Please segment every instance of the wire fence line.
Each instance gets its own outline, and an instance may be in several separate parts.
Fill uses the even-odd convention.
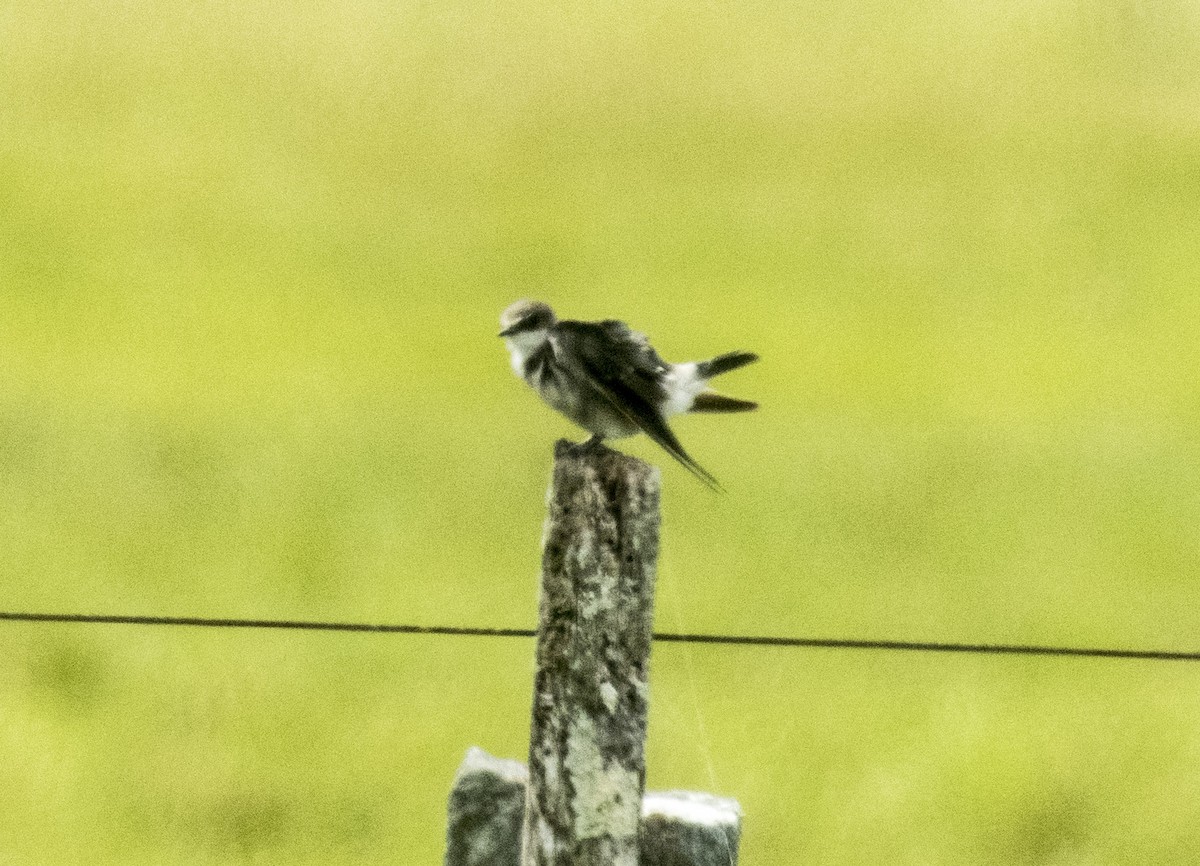
[[[759,636],[748,635],[654,633],[657,642],[844,650],[898,651],[1018,656],[1040,656],[1170,661],[1200,661],[1200,651],[1191,651],[1006,644]],[[534,629],[320,621],[100,614],[70,614],[35,612],[0,611],[0,621],[10,622],[193,627],[402,634],[436,636],[531,638],[537,636]]]

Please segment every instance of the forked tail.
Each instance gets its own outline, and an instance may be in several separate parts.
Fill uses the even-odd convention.
[[[691,412],[725,413],[751,411],[759,407],[756,402],[729,397],[710,390],[705,390],[696,395],[690,407]],[[697,363],[697,375],[703,384],[714,377],[742,367],[758,360],[760,356],[750,352],[736,351],[723,354],[710,360]]]
[[[735,351],[720,355],[710,360],[697,363],[697,372],[699,377],[706,380],[742,367],[758,360],[759,356],[755,353],[739,351]]]
[[[730,397],[710,391],[705,391],[696,396],[691,407],[690,412],[727,413],[750,411],[759,408],[756,402]]]

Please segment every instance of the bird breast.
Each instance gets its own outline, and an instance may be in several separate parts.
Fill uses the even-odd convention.
[[[526,374],[526,367],[530,358],[543,349],[549,339],[549,335],[546,329],[519,333],[505,338],[505,342],[510,354],[510,364],[515,374],[519,377],[524,378]]]

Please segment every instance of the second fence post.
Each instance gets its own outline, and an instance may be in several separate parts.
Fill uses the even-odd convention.
[[[660,479],[658,469],[603,447],[574,445],[561,440],[557,444],[544,537],[529,760],[529,781],[522,834],[522,866],[637,866],[639,821],[645,777],[644,748],[647,720],[649,659],[652,637],[654,579],[658,552]]]

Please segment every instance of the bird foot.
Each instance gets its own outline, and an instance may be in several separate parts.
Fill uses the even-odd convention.
[[[585,441],[576,446],[578,450],[588,452],[594,452],[603,448],[603,441],[604,437],[597,434],[595,434]]]
[[[602,438],[594,436],[583,442],[576,442],[563,438],[556,441],[554,451],[556,458],[571,456],[581,456],[595,453],[602,450],[606,450],[602,443]]]
[[[578,455],[593,454],[605,449],[603,442],[603,437],[594,435],[583,442],[574,442],[564,439],[559,440],[556,445],[556,454],[562,455],[573,454]]]

